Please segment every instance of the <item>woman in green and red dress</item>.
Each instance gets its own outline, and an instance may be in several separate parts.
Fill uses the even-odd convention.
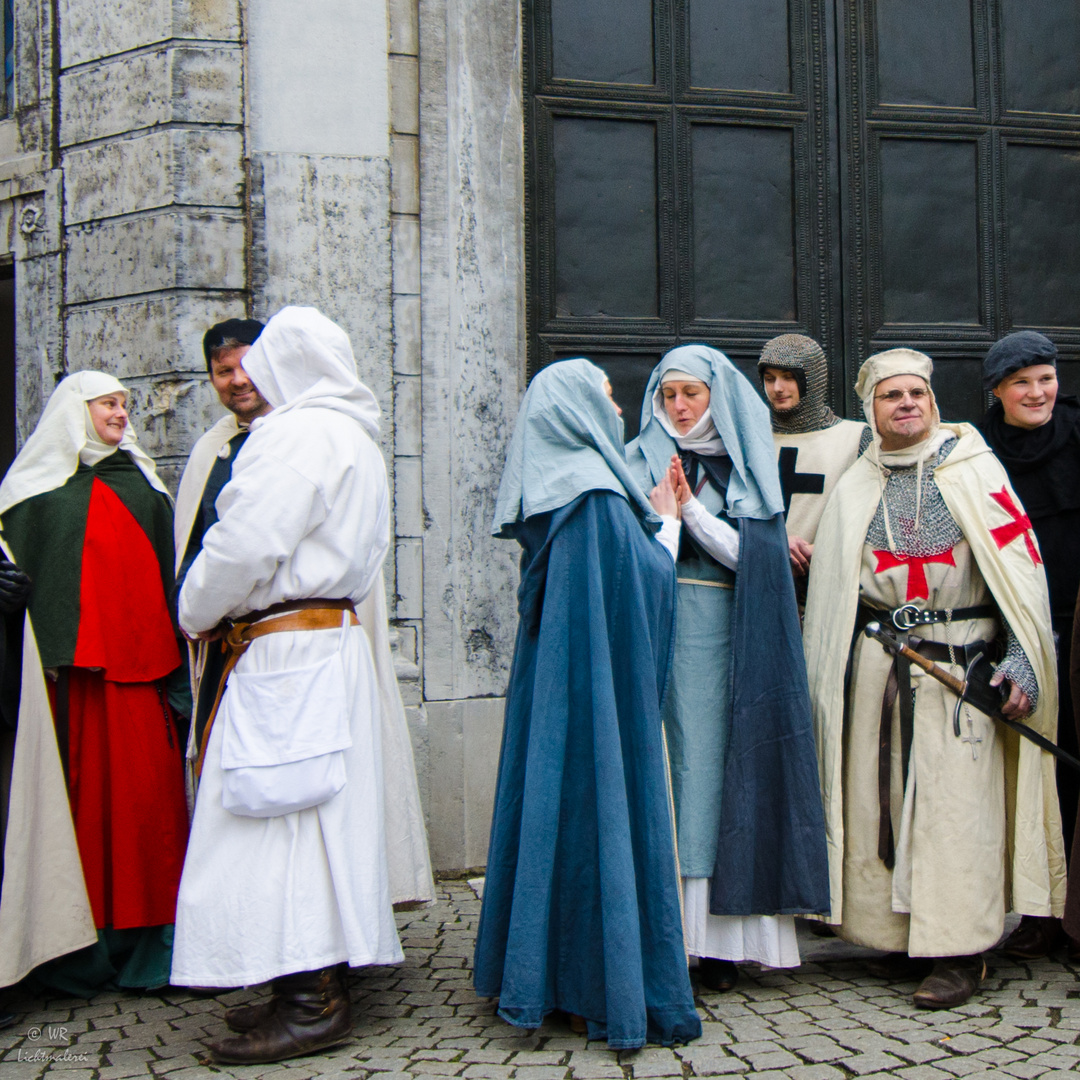
[[[65,378],[55,389],[38,424],[0,486],[0,521],[4,539],[32,583],[28,602],[30,623],[45,668],[86,888],[98,935],[98,944],[44,965],[36,971],[42,982],[67,992],[88,994],[107,983],[138,989],[167,984],[177,892],[188,832],[181,738],[169,700],[169,678],[180,674],[181,656],[170,605],[173,582],[172,504],[150,458],[137,445],[128,426],[127,391],[113,376],[86,370]]]

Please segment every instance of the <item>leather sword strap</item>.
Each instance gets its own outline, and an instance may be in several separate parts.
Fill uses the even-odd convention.
[[[891,767],[893,706],[898,703],[902,777],[903,789],[907,785],[914,727],[914,700],[911,677],[911,662],[904,655],[893,657],[883,694],[880,720],[878,770],[879,810],[878,855],[888,869],[893,869],[895,861],[895,840],[892,826],[891,805]],[[988,655],[991,647],[985,640],[952,647],[952,657],[947,644],[910,637],[904,642],[914,650],[938,663],[954,662],[965,667],[978,654]]]

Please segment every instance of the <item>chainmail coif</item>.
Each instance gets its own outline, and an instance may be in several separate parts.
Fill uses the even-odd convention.
[[[821,430],[834,426],[840,420],[829,407],[826,400],[828,380],[828,366],[824,351],[816,341],[804,335],[784,334],[770,340],[765,345],[758,363],[759,376],[763,377],[765,367],[777,368],[794,373],[800,388],[800,401],[794,408],[779,414],[770,408],[773,430],[780,433],[796,434]]]

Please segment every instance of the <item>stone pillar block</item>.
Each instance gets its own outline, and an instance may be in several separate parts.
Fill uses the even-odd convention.
[[[60,143],[65,146],[106,138],[173,122],[242,125],[242,51],[237,47],[192,45],[130,55],[76,70],[60,77],[61,112]]]
[[[58,12],[62,33],[60,37],[62,67],[67,68],[174,38],[189,38],[238,41],[240,36],[240,16],[238,0],[110,0],[106,3],[83,0],[59,0]]]
[[[69,225],[104,219],[175,204],[241,207],[244,181],[242,133],[234,130],[206,129],[173,129],[67,152],[64,156],[66,221]]]
[[[480,867],[486,863],[500,747],[505,700],[500,697],[459,701],[426,702],[426,753],[417,755],[418,770],[428,823],[428,832],[433,868],[442,872]],[[421,773],[420,762],[425,759],[427,768]]]
[[[394,617],[400,619],[419,619],[423,617],[423,549],[420,539],[399,539],[395,545],[396,599]]]
[[[150,216],[76,227],[68,233],[67,303],[78,303],[178,288],[212,288],[241,291],[245,284],[245,227],[239,215],[177,211]]]

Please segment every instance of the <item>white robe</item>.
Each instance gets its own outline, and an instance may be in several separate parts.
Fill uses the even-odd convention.
[[[221,756],[224,724],[215,722],[204,763],[178,905],[172,979],[178,985],[239,986],[346,961],[352,966],[399,963],[403,959],[393,918],[384,826],[379,698],[368,639],[360,627],[349,630],[343,656],[352,745],[345,752],[346,786],[319,806],[269,818],[240,817],[223,808]],[[212,629],[224,616],[238,616],[287,599],[349,597],[359,604],[376,584],[389,542],[389,504],[385,468],[376,445],[355,421],[330,409],[306,407],[256,422],[217,504],[221,519],[204,536],[203,550],[191,567],[180,597],[180,624],[190,633]],[[339,646],[339,630],[271,634],[254,641],[235,668],[238,674],[294,669],[316,664]],[[315,733],[321,717],[301,714],[297,721]],[[233,724],[244,723],[237,709],[230,710]]]

